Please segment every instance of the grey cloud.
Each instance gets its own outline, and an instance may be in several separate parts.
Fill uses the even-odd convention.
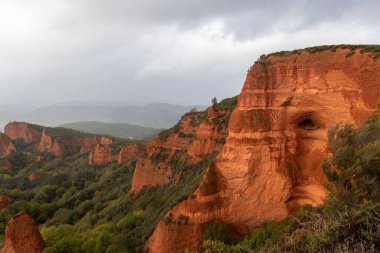
[[[295,0],[291,1],[199,0],[144,0],[136,1],[114,0],[87,0],[75,1],[63,0],[49,1],[5,0],[0,2],[0,85],[2,96],[0,104],[20,103],[48,104],[76,100],[138,101],[151,102],[157,101],[190,104],[207,104],[212,96],[221,98],[237,94],[241,88],[247,70],[260,54],[280,50],[291,49],[319,44],[344,43],[379,43],[380,29],[377,25],[380,2],[376,1],[335,0],[325,1]]]

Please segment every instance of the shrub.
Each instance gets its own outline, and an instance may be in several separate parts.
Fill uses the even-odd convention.
[[[227,225],[220,222],[216,220],[211,223],[206,232],[204,236],[204,240],[206,240],[219,241],[227,244],[231,244],[235,242],[233,235],[232,229]]]
[[[81,245],[82,243],[79,238],[73,235],[72,235],[65,237],[60,240],[52,246],[48,247],[43,250],[43,253],[80,253],[81,251]]]

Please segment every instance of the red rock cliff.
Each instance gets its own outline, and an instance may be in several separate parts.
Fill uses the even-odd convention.
[[[121,164],[125,162],[127,160],[132,158],[136,158],[141,154],[142,154],[145,148],[144,146],[135,144],[137,145],[133,145],[126,147],[121,148],[121,149],[118,156],[118,163]]]
[[[57,156],[62,156],[63,152],[63,150],[62,146],[58,143],[57,139],[55,139],[52,137],[45,134],[45,131],[43,131],[42,136],[38,145],[38,150],[42,152],[49,152],[54,154]]]
[[[9,155],[11,152],[16,151],[15,147],[11,141],[11,140],[7,135],[0,132],[0,155],[6,154],[4,155]]]
[[[78,144],[81,146],[80,153],[84,153],[92,150],[97,144],[106,145],[111,145],[113,142],[114,141],[110,138],[101,136],[98,136],[94,137],[81,138],[77,141],[77,145]]]
[[[27,143],[39,141],[41,137],[42,133],[42,127],[24,122],[9,122],[5,127],[5,134],[9,136],[12,140],[21,139],[25,142]]]
[[[1,253],[41,253],[45,245],[41,235],[38,230],[30,216],[25,213],[19,213],[10,219],[6,227],[4,243],[4,246],[0,252]]]
[[[137,193],[145,186],[163,185],[167,183],[172,179],[174,167],[173,169],[168,162],[174,155],[180,153],[184,156],[189,157],[190,162],[194,164],[211,154],[217,154],[223,145],[227,134],[227,124],[231,109],[221,108],[215,111],[212,107],[207,115],[205,112],[195,112],[186,114],[175,127],[160,133],[158,137],[146,145],[146,155],[139,158],[137,162],[135,172],[133,178],[131,191]]]
[[[88,160],[90,165],[104,165],[109,163],[113,161],[114,159],[112,155],[111,148],[108,146],[103,146],[99,144],[97,144],[93,151],[90,152]]]
[[[307,204],[316,205],[322,204],[327,193],[323,185],[326,181],[321,164],[327,153],[327,130],[336,124],[353,123],[359,124],[372,113],[380,102],[380,60],[375,60],[372,54],[357,50],[352,52],[347,49],[336,49],[335,51],[327,50],[312,52],[305,50],[283,56],[274,54],[260,58],[249,71],[236,108],[232,114],[229,123],[229,134],[226,142],[215,162],[208,170],[194,196],[180,203],[169,211],[174,221],[181,216],[186,216],[188,221],[186,225],[179,225],[175,222],[167,224],[161,221],[146,245],[146,250],[150,252],[183,252],[186,248],[199,251],[204,231],[210,222],[217,219],[235,228],[236,233],[242,235],[250,233],[255,227],[268,220],[275,221],[283,219],[300,206]]]

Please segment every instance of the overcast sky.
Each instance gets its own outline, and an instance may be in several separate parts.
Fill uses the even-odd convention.
[[[127,103],[169,102],[179,104],[209,104],[212,97],[220,99],[239,94],[248,69],[261,54],[325,44],[378,44],[380,40],[380,1],[320,0],[306,1],[200,0],[0,0],[0,104],[25,104],[44,105],[76,101],[121,101]]]

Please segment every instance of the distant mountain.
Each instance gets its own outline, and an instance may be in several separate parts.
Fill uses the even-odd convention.
[[[121,138],[130,139],[135,139],[142,140],[151,139],[155,137],[162,129],[158,129],[146,127],[139,126],[126,123],[108,123],[93,121],[87,121],[85,122],[78,122],[68,123],[60,125],[62,127],[84,132],[86,132],[94,134],[98,134],[109,135]]]
[[[176,124],[183,114],[190,111],[194,107],[200,110],[206,108],[203,106],[184,106],[161,103],[155,103],[142,106],[116,105],[109,105],[103,104],[99,105],[89,104],[77,104],[65,104],[42,107],[32,110],[26,113],[15,113],[0,109],[0,122],[19,121],[24,121],[49,126],[57,126],[63,124],[72,122],[95,121],[109,123],[126,123],[141,126],[155,128],[168,128]]]

